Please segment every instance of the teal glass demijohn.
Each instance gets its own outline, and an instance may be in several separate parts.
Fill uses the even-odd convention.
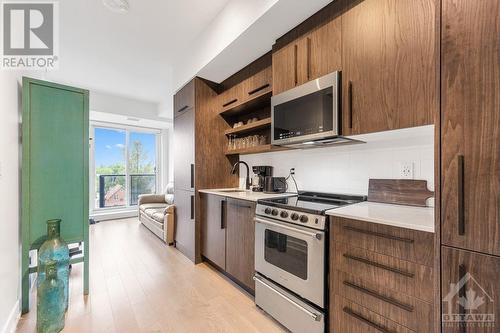
[[[66,310],[64,302],[64,283],[58,276],[57,264],[56,261],[50,260],[45,264],[45,280],[38,286],[37,293],[37,333],[55,333],[59,332],[64,328],[65,322],[65,314]]]
[[[64,305],[66,310],[68,307],[69,283],[69,249],[67,245],[60,237],[60,227],[61,219],[47,220],[47,239],[41,246],[38,252],[38,287],[45,281],[46,263],[52,260],[56,262],[58,278],[61,280],[64,286]]]

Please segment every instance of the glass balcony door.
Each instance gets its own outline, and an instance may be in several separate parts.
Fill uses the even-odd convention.
[[[138,195],[156,193],[158,186],[158,165],[157,167],[160,140],[158,131],[147,130],[116,126],[102,127],[94,124],[92,128],[91,159],[91,169],[94,174],[91,198],[91,206],[95,210],[124,209],[138,205]]]

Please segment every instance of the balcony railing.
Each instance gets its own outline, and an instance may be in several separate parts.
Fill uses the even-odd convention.
[[[98,175],[98,208],[119,207],[123,207],[128,205],[133,206],[138,205],[138,196],[142,194],[151,194],[156,192],[156,174],[137,174],[129,175],[129,180],[128,184],[130,187],[128,199],[127,196],[127,188],[126,175],[120,174],[114,175]]]

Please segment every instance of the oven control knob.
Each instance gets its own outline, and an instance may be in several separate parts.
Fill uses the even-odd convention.
[[[271,208],[265,208],[264,213],[269,215],[270,213],[271,215]]]
[[[287,218],[289,214],[287,214],[289,213],[285,211],[281,211],[280,216],[282,218]]]
[[[291,219],[295,221],[299,219],[299,215],[296,213],[292,213],[291,215]]]
[[[276,209],[272,209],[271,213],[273,216],[277,216],[278,214],[278,210]]]
[[[308,222],[308,217],[305,215],[301,215],[300,218],[300,222],[304,223]]]

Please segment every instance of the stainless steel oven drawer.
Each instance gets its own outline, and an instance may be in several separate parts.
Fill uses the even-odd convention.
[[[324,313],[305,303],[284,289],[275,284],[261,275],[256,274],[254,278],[255,280],[255,303],[266,312],[292,332],[297,333],[301,333],[305,332],[312,333],[325,333],[325,318]]]

